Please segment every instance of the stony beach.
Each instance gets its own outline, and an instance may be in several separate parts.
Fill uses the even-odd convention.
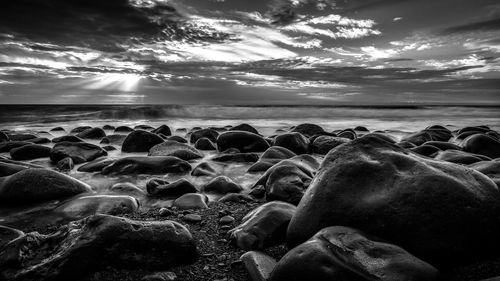
[[[213,127],[171,127],[168,123],[157,126],[112,124],[95,126],[91,123],[76,127],[58,126],[45,131],[4,129],[0,133],[0,280],[234,280],[328,280],[351,281],[366,280],[461,281],[500,280],[500,133],[487,125],[452,127],[445,124],[430,124],[407,133],[371,129],[361,125],[329,131],[317,124],[297,122],[294,126],[285,126],[263,134],[254,123]]]

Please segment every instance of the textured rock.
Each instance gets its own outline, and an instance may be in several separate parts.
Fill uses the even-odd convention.
[[[81,278],[108,266],[130,269],[157,270],[194,262],[197,256],[195,241],[188,230],[180,224],[172,221],[136,221],[123,218],[105,215],[95,215],[79,221],[71,223],[51,235],[42,235],[35,232],[26,234],[0,250],[0,278],[7,280],[74,280],[76,276]]]
[[[287,237],[288,244],[294,246],[305,241],[322,228],[333,225],[343,225],[354,227],[397,244],[419,257],[434,263],[451,263],[458,260],[462,261],[484,255],[487,251],[494,252],[495,242],[500,232],[496,222],[499,218],[500,192],[494,183],[483,174],[460,165],[420,157],[384,140],[371,136],[365,136],[333,149],[324,159],[319,171],[300,202],[296,213],[289,226]]]
[[[290,251],[278,262],[271,275],[270,281],[299,281],[307,280],[328,281],[332,280],[345,281],[379,280],[390,281],[428,281],[437,280],[438,272],[434,267],[415,257],[400,247],[381,241],[352,228],[333,226],[321,230],[305,243],[298,246]]]

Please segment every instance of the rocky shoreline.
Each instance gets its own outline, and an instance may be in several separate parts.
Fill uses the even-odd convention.
[[[264,136],[250,124],[212,128],[179,128],[175,131],[165,124],[156,128],[145,125],[133,127],[108,125],[103,127],[54,128],[49,132],[30,132],[0,131],[0,280],[326,280],[408,280],[477,281],[500,276],[500,190],[500,134],[484,125],[451,130],[444,126],[434,125],[400,138],[383,131],[371,132],[363,126],[329,132],[317,125],[305,123]],[[240,180],[246,175],[255,180],[248,185]],[[95,184],[95,178],[104,179],[106,184]],[[244,172],[234,177],[234,169]]]

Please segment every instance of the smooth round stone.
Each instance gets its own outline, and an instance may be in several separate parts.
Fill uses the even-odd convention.
[[[259,135],[252,133],[244,131],[227,131],[220,134],[216,141],[217,145],[219,151],[223,151],[230,148],[235,148],[244,153],[247,152],[262,152],[269,148],[270,146],[264,138]]]
[[[199,139],[198,139],[195,144],[195,148],[201,150],[216,150],[216,145],[209,139],[204,137]]]
[[[274,145],[284,147],[297,154],[307,154],[309,151],[309,140],[303,135],[299,133],[295,132],[291,133],[287,133],[280,135],[275,138]]]
[[[251,202],[255,201],[252,197],[246,194],[240,193],[230,193],[226,194],[217,201],[223,203],[227,202],[231,202],[242,203]]]
[[[325,132],[323,128],[315,124],[305,123],[298,125],[291,131],[293,132],[297,132],[302,134],[308,137],[312,137],[311,136],[324,134]]]
[[[462,144],[464,150],[471,153],[483,155],[492,158],[496,158],[500,157],[500,141],[497,140],[487,135],[480,134],[476,134],[465,139]]]
[[[189,194],[185,194],[178,198],[173,202],[173,206],[183,210],[192,209],[208,209],[208,198],[206,195],[195,193],[187,193]]]
[[[195,130],[193,131],[190,136],[190,143],[196,143],[198,139],[205,137],[214,142],[216,142],[217,138],[219,135],[220,134],[216,131],[211,129],[203,129],[199,128],[201,129]]]
[[[128,133],[134,131],[134,129],[127,126],[119,126],[114,129],[115,134],[116,133]]]
[[[140,174],[154,174],[177,173],[187,172],[191,170],[191,165],[187,162],[176,157],[170,156],[156,156],[152,157],[148,156],[139,156],[135,157],[126,157],[118,159],[111,164],[102,168],[101,173],[105,175],[117,175]]]
[[[227,215],[228,216],[223,216],[221,219],[220,217],[219,224],[224,225],[231,224],[235,222],[235,218],[231,216]]]
[[[174,156],[186,161],[196,159],[203,158],[203,153],[192,147],[186,144],[173,141],[167,141],[154,146],[149,150],[149,156]]]
[[[242,191],[243,189],[240,185],[234,182],[233,180],[226,176],[219,176],[214,178],[209,182],[203,186],[202,186],[201,190],[204,192],[211,193],[223,194],[232,193],[237,193]]]
[[[85,142],[84,140],[74,135],[67,135],[65,136],[57,137],[52,139],[53,144],[54,143],[67,142]]]
[[[183,137],[174,135],[175,136],[171,136],[167,138],[167,140],[174,141],[181,143],[187,143],[188,141],[184,138]]]
[[[124,182],[120,183],[117,183],[111,186],[109,189],[112,192],[122,194],[145,195],[144,194],[146,193],[144,191],[134,184],[129,182]]]
[[[88,129],[82,132],[77,134],[76,136],[81,138],[84,139],[100,139],[106,136],[106,135],[105,131],[101,128],[96,127],[94,128]]]
[[[107,156],[107,152],[100,147],[96,145],[88,143],[80,142],[65,142],[58,142],[50,151],[50,158],[52,162],[56,163],[65,158],[70,157],[76,165],[77,164],[92,161],[102,156]]]
[[[69,219],[80,219],[91,215],[100,214],[117,215],[133,213],[137,211],[139,207],[139,203],[134,197],[123,195],[93,195],[77,198],[65,203],[57,207],[53,212],[60,214]]]
[[[244,123],[230,128],[229,130],[232,131],[245,131],[256,134],[259,134],[258,130],[256,129],[252,126],[248,124]]]
[[[147,131],[141,130],[136,130],[127,135],[127,136],[123,142],[122,147],[122,152],[147,152],[154,146],[163,142],[162,138],[156,134]]]
[[[171,130],[168,125],[161,125],[161,126],[153,130],[152,133],[165,135],[166,136],[170,136],[172,135]]]
[[[188,214],[182,217],[183,220],[190,223],[197,223],[202,221],[202,217],[200,215],[196,214]]]
[[[203,162],[199,164],[192,170],[191,175],[194,176],[198,177],[199,176],[214,176],[218,173],[217,172],[210,164],[206,162]]]
[[[50,147],[45,146],[37,144],[28,144],[23,146],[15,148],[11,150],[10,151],[10,155],[13,160],[31,160],[33,159],[49,157],[51,149]]]
[[[196,187],[186,179],[182,178],[174,182],[158,185],[153,185],[151,182],[147,187],[147,191],[149,195],[159,197],[177,197],[187,193],[195,193],[198,191]]]

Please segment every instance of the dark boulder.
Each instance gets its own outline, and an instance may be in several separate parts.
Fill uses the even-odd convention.
[[[216,144],[209,139],[204,137],[199,139],[198,139],[195,144],[195,148],[202,150],[216,150]]]
[[[124,141],[127,136],[122,134],[112,134],[114,135],[109,135],[103,138],[100,142],[100,144],[107,144],[122,145]]]
[[[36,137],[38,138],[31,139],[28,141],[36,144],[46,144],[51,143],[51,140],[49,138],[43,137]]]
[[[113,130],[116,128],[114,126],[106,124],[106,126],[105,124],[102,128],[105,130]]]
[[[500,188],[500,161],[481,161],[469,165],[467,166],[486,175],[492,179],[499,188]]]
[[[434,158],[437,160],[445,161],[460,164],[464,164],[466,165],[474,163],[481,161],[486,161],[491,160],[490,158],[482,155],[469,153],[464,151],[458,150],[447,150],[443,151],[440,151],[436,154]]]
[[[271,167],[282,160],[291,158],[297,155],[288,149],[280,146],[273,146],[268,149],[260,156],[259,160],[248,169],[248,172],[254,173],[255,172],[267,171]]]
[[[500,157],[500,141],[497,140],[489,136],[482,134],[476,134],[465,139],[462,144],[464,150],[471,153],[483,155],[492,158],[496,158]]]
[[[147,192],[150,196],[159,197],[178,197],[187,193],[194,193],[198,192],[197,188],[193,184],[187,180],[182,178],[174,182],[159,185],[147,184]]]
[[[316,135],[321,135],[325,133],[324,129],[321,127],[317,125],[308,123],[304,123],[297,126],[291,131],[293,132],[297,132],[309,137]]]
[[[233,180],[226,176],[217,176],[210,181],[201,188],[203,192],[220,194],[235,193],[241,192],[243,189],[240,185],[234,182]]]
[[[222,154],[215,156],[215,157],[211,159],[216,162],[222,162],[224,163],[229,162],[250,163],[257,162],[259,159],[259,155],[255,153],[222,153]]]
[[[287,133],[280,135],[275,138],[274,145],[277,146],[284,147],[297,154],[305,154],[309,152],[309,139],[305,137],[305,136],[301,134],[296,132],[291,132],[293,133]]]
[[[88,143],[80,142],[59,142],[51,149],[50,154],[50,158],[52,162],[56,163],[65,158],[70,157],[76,165],[78,164],[91,161],[99,157],[107,155],[107,152],[100,147],[96,145]]]
[[[34,144],[32,142],[22,141],[9,141],[5,142],[0,142],[0,153],[3,152],[10,152],[10,150],[30,144]]]
[[[97,127],[93,127],[95,128],[88,129],[82,132],[77,134],[76,136],[81,138],[84,139],[100,139],[106,136],[106,135],[105,131],[101,128]]]
[[[277,201],[273,201],[262,205],[248,213],[242,220],[241,224],[237,226],[228,232],[233,242],[240,248],[244,250],[260,250],[284,242],[286,235],[286,230],[290,221],[296,210],[296,207],[288,203]]]
[[[347,281],[379,280],[390,281],[432,281],[437,279],[439,271],[429,264],[415,257],[403,249],[397,246],[367,235],[355,229],[339,226],[332,226],[321,230],[306,242],[296,247],[290,251],[279,261],[271,274],[270,281],[303,281],[307,280],[328,281],[332,280]]]
[[[76,134],[80,133],[84,131],[93,128],[90,126],[78,126],[80,127],[73,128],[70,132],[70,133],[75,134]]]
[[[248,124],[244,123],[233,127],[228,130],[231,131],[245,131],[256,134],[259,134],[258,130],[256,129],[252,126]]]
[[[149,150],[149,156],[174,156],[186,161],[194,159],[198,159],[203,157],[202,153],[196,149],[186,144],[181,143],[174,141],[168,141],[161,143],[154,146]]]
[[[410,135],[402,139],[402,141],[405,141],[410,142],[418,146],[419,145],[426,143],[424,142],[433,141],[448,141],[452,136],[452,132],[445,128],[428,128],[416,133]]]
[[[119,194],[124,195],[122,194],[137,196],[142,196],[146,194],[147,193],[134,184],[130,182],[122,182],[114,184],[110,188],[109,186],[109,191],[116,194]]]
[[[194,176],[198,177],[199,176],[214,176],[218,173],[217,172],[210,164],[206,162],[203,162],[199,164],[192,170],[191,175]]]
[[[168,137],[167,140],[174,141],[181,143],[187,143],[188,141],[184,138],[180,136],[174,135],[175,136]]]
[[[244,131],[228,131],[220,134],[217,140],[218,151],[223,151],[230,148],[236,148],[242,152],[262,152],[270,147],[264,138],[256,134]]]
[[[73,280],[103,269],[109,266],[117,268],[149,270],[160,270],[183,264],[193,263],[197,257],[197,251],[194,239],[188,230],[180,224],[172,221],[137,221],[124,218],[106,215],[95,215],[67,225],[60,228],[57,232],[47,235],[42,235],[37,232],[27,233],[0,250],[0,279],[7,280],[37,280],[41,281],[56,280]]]
[[[354,129],[354,131],[365,132],[369,132],[369,131],[366,127],[362,126],[356,126]]]
[[[142,174],[153,174],[176,173],[181,173],[191,171],[191,165],[187,162],[176,157],[170,156],[138,156],[136,157],[125,157],[117,160],[102,169],[101,173],[105,175],[109,174],[113,175]]]
[[[55,127],[50,130],[52,132],[65,132],[65,129],[62,127]]]
[[[90,186],[80,181],[61,173],[46,169],[37,169],[33,168],[22,170],[9,176],[0,178],[0,203],[17,205],[22,204],[41,202],[66,198],[78,194],[91,191]]]
[[[436,147],[431,145],[426,145],[425,144],[412,148],[409,149],[409,150],[420,155],[426,156],[429,157],[434,157],[437,153],[441,151],[440,149]]]
[[[166,136],[170,136],[172,135],[171,130],[168,125],[161,125],[161,126],[153,130],[152,132],[156,134],[161,134]]]
[[[10,150],[10,155],[13,160],[31,160],[33,159],[49,157],[51,149],[50,147],[45,146],[37,144],[30,144],[19,147]]]
[[[357,135],[355,131],[353,130],[351,130],[347,129],[349,130],[344,130],[338,133],[337,136],[341,138],[345,138],[348,139],[353,140],[357,138]]]
[[[346,138],[330,136],[319,136],[313,140],[311,147],[313,152],[318,154],[323,155],[327,154],[330,150],[342,144],[346,143],[350,141],[350,139]]]
[[[156,134],[143,130],[136,130],[127,135],[127,136],[123,142],[122,147],[122,152],[147,152],[154,146],[163,142],[162,138]]]
[[[461,150],[463,149],[459,146],[455,144],[449,142],[437,141],[429,141],[427,142],[426,142],[422,145],[430,145],[438,148],[441,150],[447,150],[451,149],[456,150]]]
[[[57,137],[52,139],[53,144],[54,143],[65,142],[85,142],[84,140],[74,135],[67,135],[65,136]]]
[[[500,203],[500,192],[494,183],[485,175],[469,168],[451,163],[420,157],[395,145],[371,136],[365,136],[333,149],[324,159],[317,174],[299,204],[297,211],[288,228],[287,241],[292,247],[305,241],[321,229],[333,225],[344,225],[357,228],[392,242],[403,247],[417,256],[437,264],[450,263],[480,257],[488,252],[497,252],[494,246],[500,231],[498,223]]]
[[[114,129],[115,134],[116,133],[128,133],[134,131],[134,129],[127,126],[119,126]]]
[[[196,143],[197,140],[204,137],[214,142],[216,142],[217,138],[219,135],[220,134],[216,131],[211,129],[199,129],[192,132],[191,131],[190,139],[190,143]]]
[[[32,139],[36,139],[37,137],[36,135],[32,134],[14,133],[12,134],[8,134],[10,141],[29,141]]]

